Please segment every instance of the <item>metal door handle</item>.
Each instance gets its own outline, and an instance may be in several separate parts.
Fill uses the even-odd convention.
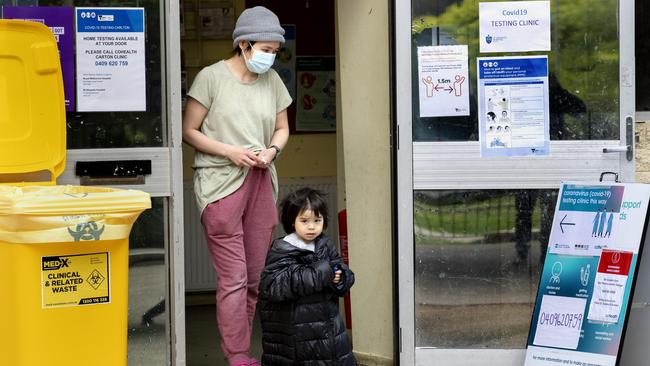
[[[603,153],[625,153],[629,151],[631,151],[632,147],[629,145],[625,146],[619,146],[607,147],[603,148]]]
[[[634,131],[634,120],[632,116],[627,116],[625,120],[626,128],[625,127],[626,134],[625,138],[626,146],[619,146],[607,147],[603,148],[603,153],[626,153],[626,158],[628,161],[632,161],[634,157],[633,147]]]

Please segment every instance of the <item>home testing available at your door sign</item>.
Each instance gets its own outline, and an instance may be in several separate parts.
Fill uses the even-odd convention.
[[[77,83],[77,110],[81,112],[112,111],[146,111],[145,49],[144,8],[75,8],[77,31],[76,37]]]

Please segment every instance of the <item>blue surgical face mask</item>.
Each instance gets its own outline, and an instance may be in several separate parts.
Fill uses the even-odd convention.
[[[243,52],[245,63],[249,71],[254,72],[252,73],[262,74],[266,72],[271,68],[274,63],[275,58],[275,54],[260,51],[256,51],[249,42],[252,51],[252,55],[250,59],[246,58],[245,52]]]

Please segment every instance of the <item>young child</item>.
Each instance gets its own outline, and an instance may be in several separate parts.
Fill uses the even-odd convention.
[[[354,281],[354,274],[344,263],[334,244],[323,232],[328,223],[328,210],[322,193],[313,189],[303,188],[288,195],[281,204],[281,221],[287,236],[274,240],[267,257],[265,268],[261,275],[260,292],[263,352],[261,365],[356,365],[345,327],[339,315],[338,298],[348,292]]]

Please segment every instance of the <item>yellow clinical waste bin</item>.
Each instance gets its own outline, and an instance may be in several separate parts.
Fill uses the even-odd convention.
[[[129,236],[132,225],[140,213],[151,206],[150,196],[146,192],[96,187],[56,186],[54,182],[65,166],[65,117],[62,78],[56,42],[51,32],[41,24],[22,21],[0,20],[0,323],[0,365],[25,366],[127,365],[128,272]]]

